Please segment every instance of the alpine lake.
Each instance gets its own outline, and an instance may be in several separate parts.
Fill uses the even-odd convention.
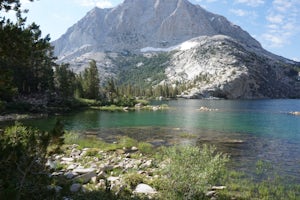
[[[90,135],[96,136],[106,141],[111,142],[115,141],[116,137],[125,135],[141,141],[145,141],[157,146],[179,144],[210,144],[216,146],[218,151],[229,154],[231,159],[230,168],[244,173],[250,176],[254,175],[257,168],[257,164],[261,161],[267,163],[268,169],[294,183],[300,184],[300,116],[290,114],[289,112],[300,111],[300,100],[173,100],[171,101],[152,101],[151,105],[167,104],[170,108],[165,110],[148,111],[144,110],[124,112],[108,112],[96,110],[83,110],[58,116],[51,116],[46,118],[27,120],[22,121],[23,124],[33,126],[43,130],[48,130],[53,127],[57,119],[62,120],[65,126],[65,129],[89,136]],[[202,111],[201,107],[210,109]]]

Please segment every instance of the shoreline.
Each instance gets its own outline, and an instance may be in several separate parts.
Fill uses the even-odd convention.
[[[50,115],[46,113],[41,113],[35,114],[31,113],[25,114],[13,113],[9,113],[11,114],[0,115],[0,122],[5,122],[14,121],[30,119],[35,119],[47,117]]]

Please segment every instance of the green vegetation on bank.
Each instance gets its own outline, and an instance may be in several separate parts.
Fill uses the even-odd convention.
[[[210,199],[212,194],[216,199],[239,199],[243,200],[250,199],[268,200],[275,199],[287,199],[296,200],[300,194],[300,187],[280,177],[270,174],[270,166],[265,161],[258,161],[256,165],[256,172],[260,179],[252,179],[241,173],[229,170],[225,165],[230,161],[227,155],[217,152],[214,147],[205,145],[201,147],[193,146],[153,147],[150,143],[135,140],[126,136],[117,138],[114,143],[109,143],[91,136],[87,137],[74,133],[64,133],[62,125],[59,121],[51,132],[44,132],[18,124],[7,128],[0,135],[0,148],[1,152],[0,163],[0,199],[60,199],[64,197],[69,197],[73,199],[149,199],[149,196],[134,194],[133,191],[138,184],[142,183],[147,184],[154,188],[158,193],[153,195],[151,199]],[[53,176],[49,179],[49,175],[65,171],[72,163],[61,162],[57,161],[54,168],[50,168],[45,162],[50,158],[58,158],[64,157],[68,160],[68,155],[78,152],[86,152],[76,159],[76,162],[85,167],[99,165],[95,163],[111,163],[105,167],[101,164],[99,168],[105,169],[105,174],[100,175],[104,181],[109,176],[118,177],[121,181],[123,189],[118,193],[104,182],[101,187],[92,181],[80,182],[80,179],[68,179],[63,176]],[[85,191],[70,192],[70,188],[75,180],[84,187]],[[120,164],[131,161],[140,167],[121,168],[129,164]],[[56,193],[52,188],[62,188]],[[223,186],[220,190],[212,186]]]
[[[45,164],[46,164],[47,158],[51,153],[59,152],[63,141],[62,137],[64,133],[62,124],[58,121],[53,130],[49,132],[45,132],[18,124],[14,126],[6,128],[4,132],[0,132],[0,149],[1,153],[0,162],[0,199],[28,199],[33,196],[36,199],[47,199],[52,193],[46,188],[51,182],[48,176],[48,171]]]

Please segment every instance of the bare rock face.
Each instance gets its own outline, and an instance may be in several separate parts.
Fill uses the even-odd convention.
[[[230,23],[226,18],[211,13],[198,6],[192,4],[186,0],[126,0],[116,8],[104,9],[95,8],[88,13],[84,18],[70,28],[63,36],[52,43],[55,47],[55,54],[61,59],[71,56],[71,58],[76,57],[88,52],[96,52],[112,51],[116,52],[127,51],[138,51],[142,48],[147,47],[167,47],[175,45],[195,37],[206,35],[210,36],[222,34],[232,37],[250,46],[260,47],[259,43],[239,27]]]
[[[277,98],[300,98],[300,85],[297,79],[297,72],[300,68],[300,63],[295,62],[275,55],[263,49],[259,43],[246,32],[223,17],[209,12],[197,5],[193,5],[187,0],[126,0],[115,8],[105,9],[93,8],[86,16],[73,26],[60,38],[52,43],[59,62],[69,62],[75,72],[80,72],[85,68],[90,60],[94,59],[97,63],[101,80],[108,77],[118,78],[118,75],[133,68],[143,67],[145,62],[135,63],[137,54],[145,60],[150,59],[164,52],[168,52],[168,60],[156,61],[155,65],[161,67],[165,75],[165,80],[154,81],[152,77],[144,77],[146,81],[151,81],[153,86],[166,83],[173,86],[179,83],[189,85],[181,96],[188,98],[201,98],[216,97],[232,99]],[[123,59],[127,62],[119,62]]]
[[[212,37],[206,36],[198,37],[187,42],[184,50],[176,51],[172,56],[171,61],[165,72],[167,78],[164,82],[171,84],[181,82],[192,86],[181,96],[189,98],[202,98],[217,97],[231,99],[275,98],[300,98],[300,90],[295,87],[297,82],[295,76],[291,76],[290,73],[295,67],[299,67],[299,63],[292,63],[289,60],[281,58],[262,49],[250,48],[246,45],[230,37],[222,35],[217,35]]]

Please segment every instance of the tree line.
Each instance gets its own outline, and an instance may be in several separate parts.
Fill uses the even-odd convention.
[[[162,96],[172,98],[181,92],[180,87],[175,87],[165,84],[154,87],[151,85],[140,84],[138,85],[127,82],[120,83],[111,78],[101,81],[107,84],[100,88],[100,80],[99,74],[95,60],[91,60],[88,67],[84,71],[79,74],[74,73],[68,63],[56,64],[56,58],[54,55],[54,48],[50,42],[50,36],[42,37],[42,33],[39,26],[34,23],[27,25],[23,13],[28,12],[25,10],[21,10],[21,4],[19,0],[0,0],[0,12],[15,11],[17,20],[13,21],[0,15],[0,112],[3,102],[11,102],[18,97],[35,94],[46,95],[55,94],[54,96],[61,98],[64,100],[76,97],[80,98],[95,99],[100,101],[105,104],[129,105],[133,104],[133,99],[137,96],[149,97]]]

